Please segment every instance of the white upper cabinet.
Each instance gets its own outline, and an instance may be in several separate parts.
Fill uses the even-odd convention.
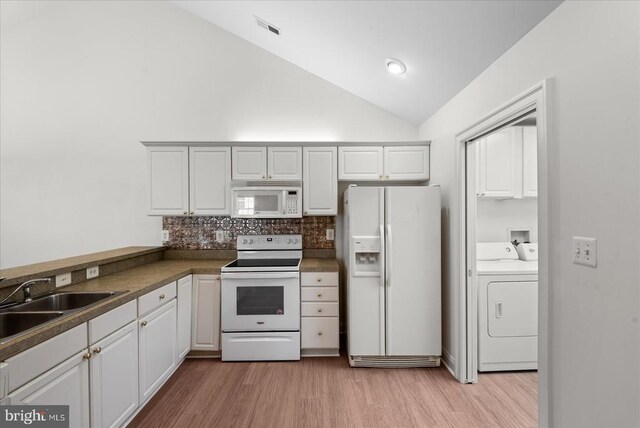
[[[147,150],[149,215],[179,215],[186,214],[189,209],[189,149],[185,147],[149,147]]]
[[[538,192],[537,173],[537,127],[532,126],[522,128],[523,152],[522,165],[523,179],[523,197],[537,197]]]
[[[268,166],[267,171],[269,180],[297,181],[302,180],[302,147],[268,147]]]
[[[338,147],[338,178],[341,180],[378,180],[383,178],[384,169],[383,168],[383,147],[352,147]]]
[[[231,153],[230,147],[154,147],[147,148],[148,164],[148,183],[149,215],[227,215],[231,213],[230,206]]]
[[[189,188],[190,214],[201,215],[221,215],[230,214],[230,203],[231,151],[229,147],[190,147],[189,152],[190,177]]]
[[[385,179],[392,180],[429,180],[429,146],[393,146],[391,147],[384,147],[384,169]]]
[[[429,179],[429,146],[420,145],[417,146],[361,147],[357,146],[339,147],[338,152],[338,180],[356,181],[367,180],[390,180],[423,181]]]
[[[267,147],[232,147],[232,176],[234,180],[262,180],[267,178]]]
[[[233,173],[232,175],[234,180],[268,180],[291,181],[298,181],[302,180],[302,147],[233,147]]]
[[[537,197],[537,132],[536,127],[513,126],[499,131],[478,141],[479,155],[477,165],[477,193],[479,198],[500,198],[498,199]]]
[[[303,151],[304,164],[303,185],[303,199],[304,215],[337,215],[337,147],[305,147]]]
[[[505,198],[511,198],[516,197],[516,171],[515,167],[518,160],[517,128],[511,127],[497,132],[482,139],[479,143],[479,167],[480,177],[479,184],[479,197]]]

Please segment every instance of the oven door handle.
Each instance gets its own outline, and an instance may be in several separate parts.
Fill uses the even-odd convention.
[[[299,278],[299,272],[262,272],[258,273],[242,272],[223,272],[222,275],[222,279],[274,279],[295,278]]]

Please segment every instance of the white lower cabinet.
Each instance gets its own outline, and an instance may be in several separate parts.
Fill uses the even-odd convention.
[[[339,355],[339,277],[337,272],[302,272],[301,277],[301,356],[318,356]]]
[[[170,375],[176,366],[176,327],[177,323],[176,310],[176,300],[174,299],[152,312],[139,318],[139,400],[141,404],[151,397]]]
[[[191,350],[216,351],[220,350],[220,275],[193,275],[192,329],[191,346]]]
[[[89,359],[87,351],[83,350],[40,376],[11,393],[8,398],[9,404],[14,405],[69,405],[69,421],[70,427],[86,428],[90,425],[89,396]]]
[[[189,275],[178,280],[177,287],[178,306],[177,309],[177,332],[178,354],[178,360],[182,360],[189,352],[191,348],[191,329],[192,307],[192,276]]]
[[[91,378],[91,424],[92,428],[101,427],[119,427],[136,411],[139,403],[138,398],[138,324],[134,321],[91,346],[90,374]]]

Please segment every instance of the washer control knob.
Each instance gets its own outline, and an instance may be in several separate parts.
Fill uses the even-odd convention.
[[[287,239],[286,243],[289,244],[290,244],[294,241],[293,240],[289,238],[290,239]]]
[[[243,244],[247,244],[248,242],[248,240],[247,239],[243,239],[242,242]]]

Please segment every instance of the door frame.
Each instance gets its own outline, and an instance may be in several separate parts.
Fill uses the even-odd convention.
[[[456,134],[456,172],[458,179],[459,226],[458,251],[454,255],[458,260],[459,271],[458,330],[458,352],[454,375],[462,383],[477,383],[477,337],[473,337],[474,325],[477,330],[477,307],[472,306],[478,297],[472,294],[475,288],[476,268],[475,263],[468,262],[475,260],[475,243],[467,248],[470,236],[475,237],[475,222],[467,222],[468,209],[472,209],[475,220],[475,204],[467,204],[467,144],[472,141],[524,115],[535,111],[537,116],[538,226],[539,236],[538,240],[540,258],[538,263],[539,279],[538,324],[538,388],[539,426],[548,426],[548,413],[549,337],[548,333],[549,257],[549,173],[548,144],[550,110],[548,105],[551,83],[550,79],[545,79],[531,88]],[[467,317],[468,308],[472,315]]]

